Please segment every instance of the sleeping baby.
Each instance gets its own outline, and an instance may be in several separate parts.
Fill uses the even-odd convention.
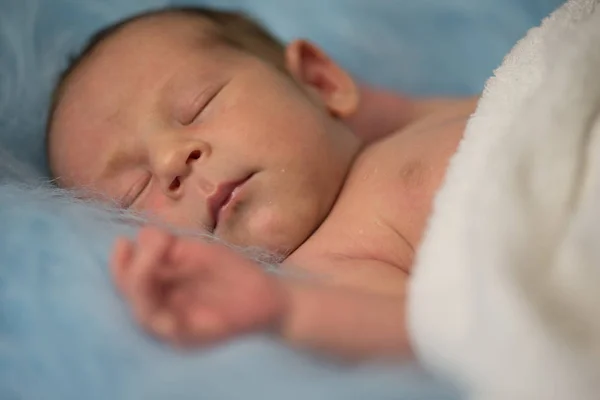
[[[411,351],[406,325],[405,296],[413,261],[432,211],[432,200],[444,178],[449,159],[455,152],[478,99],[409,99],[359,85],[317,46],[301,39],[283,46],[259,25],[237,13],[195,8],[179,8],[149,12],[116,24],[98,33],[62,76],[56,89],[48,125],[48,148],[51,171],[60,186],[85,190],[86,195],[117,202],[118,206],[147,214],[174,227],[205,231],[232,245],[258,247],[282,258],[279,274],[268,273],[256,262],[217,242],[175,235],[159,227],[143,227],[136,240],[118,239],[111,262],[115,282],[141,325],[160,338],[179,345],[197,346],[217,343],[243,333],[265,331],[276,335],[291,345],[349,359],[409,356]]]

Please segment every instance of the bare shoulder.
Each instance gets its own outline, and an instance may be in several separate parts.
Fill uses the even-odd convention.
[[[474,110],[476,102],[463,101],[443,106],[412,124],[367,147],[357,158],[336,204],[329,217],[306,244],[307,248],[317,253],[334,253],[357,259],[371,259],[391,265],[405,271],[410,270],[416,248],[419,244],[429,216],[431,212],[432,200],[443,180],[448,163],[462,138],[467,120]]]

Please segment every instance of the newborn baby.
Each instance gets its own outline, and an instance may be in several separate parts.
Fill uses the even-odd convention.
[[[124,21],[99,33],[63,75],[56,91],[48,125],[48,148],[51,171],[62,187],[85,189],[88,195],[117,201],[120,206],[144,212],[177,227],[205,230],[234,245],[261,247],[284,258],[281,274],[269,274],[252,261],[222,245],[172,235],[158,228],[144,227],[135,243],[123,238],[116,245],[112,265],[115,280],[139,322],[153,333],[172,342],[186,344],[210,344],[244,332],[268,329],[293,345],[353,359],[384,356],[403,357],[410,353],[404,314],[405,291],[415,253],[425,229],[434,196],[443,179],[449,159],[454,153],[478,99],[412,100],[357,86],[351,77],[316,46],[300,39],[284,47],[262,28],[239,14],[201,9],[187,8],[156,11]],[[303,271],[303,279],[284,271]]]

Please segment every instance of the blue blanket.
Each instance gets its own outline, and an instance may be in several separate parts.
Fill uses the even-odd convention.
[[[105,24],[139,10],[168,4],[161,0],[0,0],[0,398],[33,400],[108,399],[379,399],[453,399],[458,396],[448,385],[435,381],[414,365],[344,367],[289,350],[272,338],[260,336],[245,338],[208,351],[183,353],[167,348],[141,334],[128,317],[109,281],[106,269],[107,252],[116,234],[133,232],[120,213],[77,201],[41,182],[46,173],[43,145],[43,128],[52,80],[90,33]],[[562,2],[558,0],[443,0],[327,0],[197,0],[189,3],[242,8],[256,16],[284,39],[300,36],[315,40],[361,80],[416,94],[469,94],[481,91],[486,78],[518,38]]]

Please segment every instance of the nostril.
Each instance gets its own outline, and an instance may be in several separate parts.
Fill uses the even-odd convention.
[[[191,152],[188,158],[188,162],[193,160],[197,160],[200,158],[201,154],[202,153],[198,150],[195,150]]]
[[[171,183],[169,187],[169,190],[172,191],[176,191],[181,185],[181,183],[179,177],[176,177]]]

